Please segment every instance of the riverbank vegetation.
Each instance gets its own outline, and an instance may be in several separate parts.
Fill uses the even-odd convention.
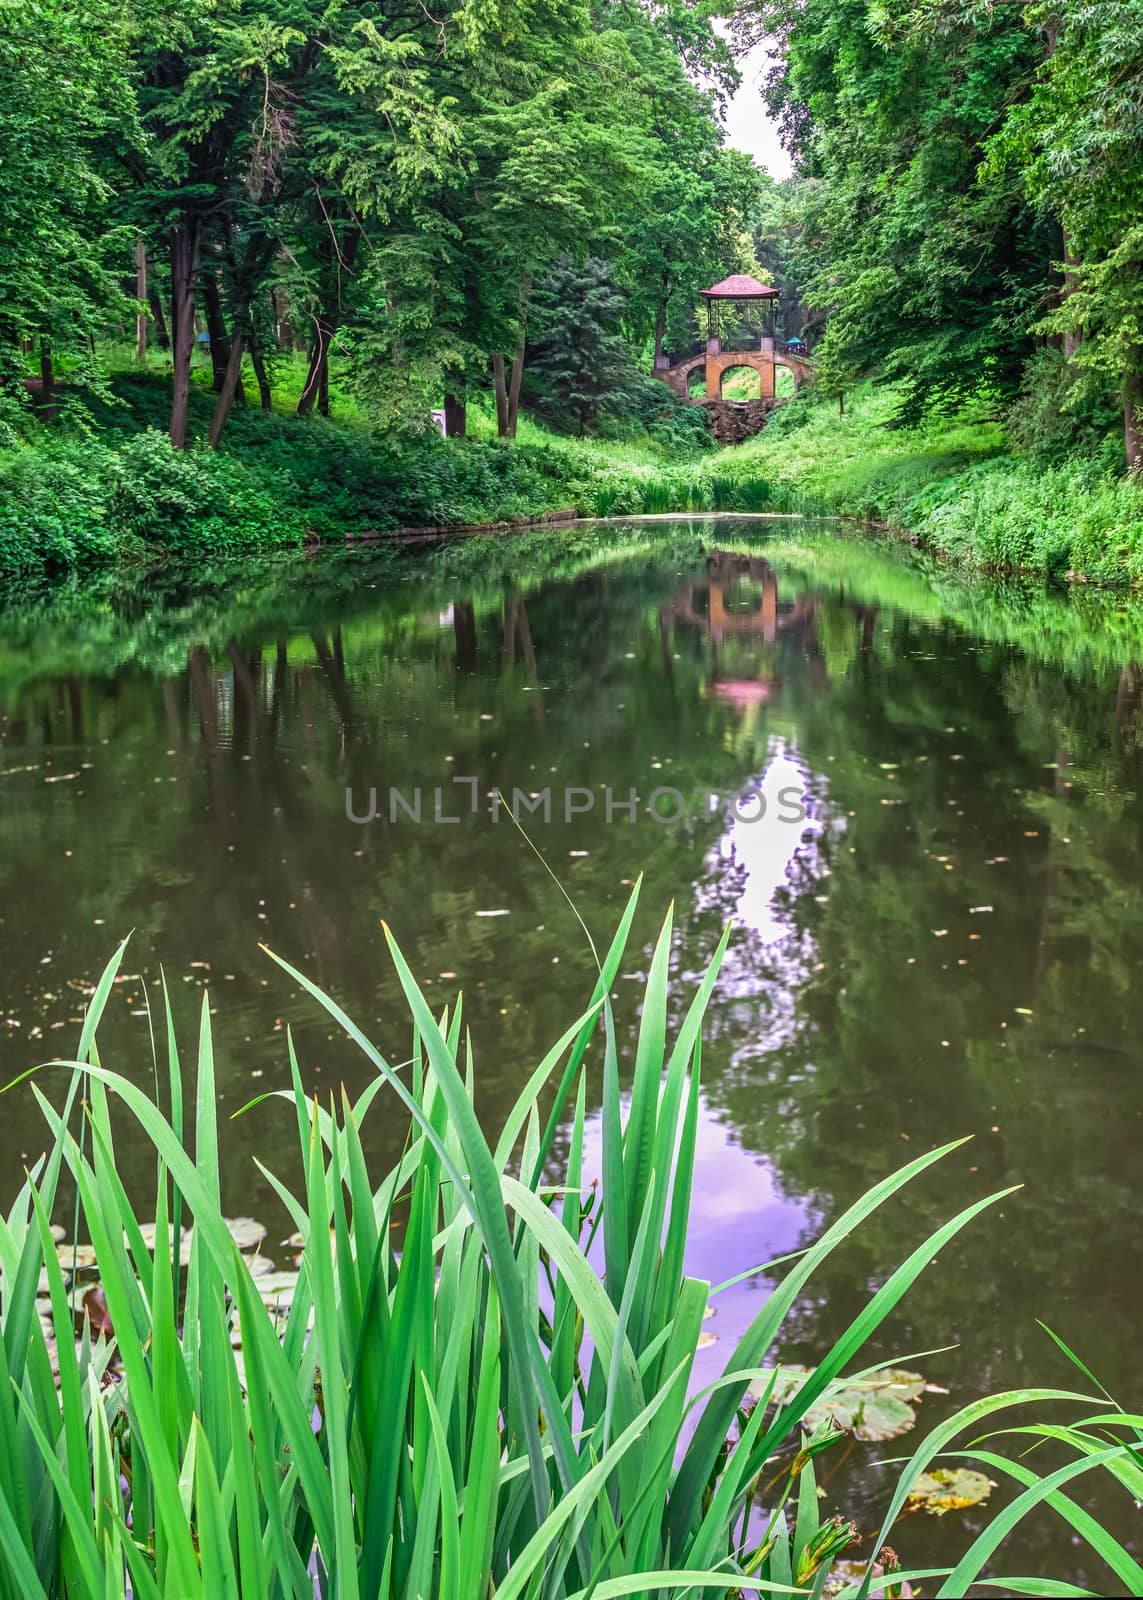
[[[770,482],[824,504],[896,522],[960,560],[1108,580],[1137,579],[1141,492],[1123,479],[1140,461],[1143,146],[1133,94],[1143,76],[1141,0],[1003,8],[965,0],[704,4],[447,4],[439,14],[310,5],[278,18],[237,3],[222,13],[53,2],[40,17],[11,10],[0,51],[0,142],[7,177],[0,203],[0,571],[57,571],[153,552],[292,543],[407,525],[503,520],[573,507],[585,513],[758,508]],[[778,332],[810,345],[822,411],[799,401],[759,448],[713,453],[702,416],[649,377],[654,357],[688,347],[699,333],[698,290],[729,270],[751,270],[783,290]],[[735,49],[760,37],[772,42],[762,95],[795,162],[792,178],[776,184],[725,144],[720,115],[741,80]],[[432,411],[452,437],[441,449]]]
[[[717,465],[721,473],[743,482],[765,482],[773,508],[849,516],[905,530],[915,542],[963,566],[1111,584],[1143,582],[1143,485],[1118,470],[1116,440],[1093,433],[1084,446],[1045,450],[1013,438],[1019,410],[1006,420],[980,396],[948,416],[927,414],[911,425],[901,422],[902,387],[865,381],[847,396],[844,411],[820,394],[809,393],[785,410],[770,428]]]
[[[260,1232],[221,1214],[212,1012],[204,1003],[194,1086],[185,1085],[167,1005],[165,1111],[137,1084],[100,1064],[94,1040],[124,952],[113,959],[92,994],[63,1115],[35,1087],[52,1137],[0,1229],[0,1551],[3,1600],[145,1596],[388,1597],[612,1600],[683,1593],[896,1594],[911,1580],[939,1580],[944,1596],[968,1594],[1013,1526],[1041,1505],[1062,1517],[1129,1592],[1143,1575],[1134,1558],[1062,1489],[1093,1470],[1138,1496],[1138,1422],[1092,1389],[1017,1391],[965,1404],[912,1447],[853,1566],[859,1529],[819,1506],[818,1474],[826,1454],[852,1439],[890,1440],[912,1430],[925,1380],[881,1365],[861,1371],[862,1350],[941,1249],[1011,1191],[978,1200],[916,1245],[812,1370],[772,1365],[783,1322],[832,1254],[956,1145],[918,1157],[875,1186],[798,1257],[757,1270],[778,1280],[712,1387],[693,1393],[693,1368],[714,1287],[686,1276],[684,1258],[699,1111],[702,1026],[726,939],[668,1041],[670,917],[648,968],[631,1093],[623,1100],[610,992],[622,965],[638,889],[601,964],[591,1004],[537,1067],[494,1143],[480,1130],[473,1105],[475,1071],[460,1003],[435,1017],[394,943],[390,948],[412,1022],[412,1058],[394,1066],[303,973],[283,970],[362,1050],[377,1075],[359,1100],[307,1101],[295,1056],[281,1114],[297,1118],[300,1187],[267,1174],[297,1232],[298,1270],[269,1276],[251,1249]],[[905,1513],[979,1506],[996,1486],[995,1473],[1015,1495],[972,1534],[951,1569],[920,1560],[904,1571],[886,1538],[925,1546],[900,1523]],[[141,1218],[115,1166],[113,1105],[140,1125],[158,1166],[153,1217]],[[410,1125],[406,1151],[391,1172],[371,1175],[362,1126],[381,1097],[396,1096]],[[588,1052],[602,1040],[601,1187],[592,1183],[586,1160]],[[1053,1442],[1061,1454],[1043,1471],[970,1437],[1013,1421],[1019,1441]],[[70,1243],[51,1222],[67,1176],[77,1191]],[[1007,1593],[1085,1593],[1073,1586],[988,1576]],[[1036,1420],[1048,1402],[1068,1421]]]
[[[796,161],[793,180],[763,191],[756,244],[815,351],[819,397],[834,404],[791,438],[778,428],[757,453],[761,470],[814,496],[820,505],[893,522],[954,558],[1003,571],[1022,568],[1105,581],[1137,581],[1143,572],[1140,406],[1143,396],[1143,145],[1136,105],[1143,76],[1143,7],[1135,0],[1096,4],[996,6],[969,0],[920,0],[904,5],[746,0],[738,15],[744,35],[774,44],[764,96]]]

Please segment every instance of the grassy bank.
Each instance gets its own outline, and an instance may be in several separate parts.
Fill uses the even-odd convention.
[[[563,439],[524,419],[517,442],[499,441],[491,412],[472,406],[469,439],[443,441],[434,429],[418,435],[372,432],[352,404],[335,394],[338,420],[298,419],[287,410],[264,413],[251,405],[234,411],[220,451],[204,446],[214,396],[198,385],[192,396],[193,448],[173,452],[163,432],[170,391],[162,373],[120,374],[112,380],[109,401],[86,401],[83,411],[51,425],[27,419],[0,450],[0,575],[11,580],[172,556],[223,555],[366,535],[404,527],[497,523],[574,508],[587,514],[642,509],[642,486],[680,461],[701,460],[706,442],[697,415],[664,391],[648,427],[623,440]]]
[[[1143,582],[1143,487],[1117,472],[1117,445],[1044,455],[1014,452],[1001,423],[976,413],[904,428],[894,421],[899,399],[892,389],[868,385],[851,396],[844,411],[810,391],[778,413],[764,433],[736,449],[711,448],[697,412],[664,395],[643,429],[622,438],[570,440],[524,416],[516,442],[498,440],[491,406],[470,405],[467,440],[372,431],[350,398],[335,393],[338,420],[298,419],[288,410],[263,413],[251,404],[234,412],[220,452],[203,444],[214,396],[196,386],[191,407],[197,446],[175,453],[163,433],[169,391],[162,373],[120,373],[113,379],[108,400],[88,403],[80,420],[30,424],[0,448],[0,576],[11,582],[159,559],[232,555],[377,534],[400,528],[496,524],[574,509],[585,517],[778,510],[841,514],[890,524],[964,566],[1119,584]]]
[[[1112,583],[1143,582],[1143,485],[1122,476],[1120,441],[1046,455],[1013,451],[1003,426],[978,412],[904,428],[894,424],[899,398],[893,390],[868,385],[850,398],[843,416],[837,404],[809,396],[784,410],[766,432],[735,452],[732,471],[746,479],[762,478],[770,484],[775,501],[786,505],[877,520],[906,530],[925,546],[967,565],[1005,572],[1026,571]]]
[[[297,1119],[299,1187],[271,1179],[299,1234],[297,1270],[266,1274],[250,1251],[262,1234],[222,1216],[211,1007],[203,1005],[196,1081],[183,1085],[168,1006],[167,1117],[147,1090],[101,1065],[93,1041],[123,958],[123,946],[92,993],[62,1118],[42,1096],[51,1153],[33,1169],[0,1228],[0,1600],[236,1599],[329,1600],[620,1600],[621,1596],[776,1593],[861,1600],[920,1579],[943,1579],[941,1595],[964,1596],[983,1575],[1011,1594],[1085,1594],[1073,1585],[991,1577],[995,1549],[1026,1513],[1046,1502],[1131,1593],[1143,1573],[1127,1549],[1059,1489],[1092,1470],[1137,1493],[1138,1420],[1091,1391],[1024,1390],[970,1402],[905,1449],[907,1465],[885,1471],[882,1524],[862,1529],[820,1506],[822,1456],[911,1433],[924,1378],[868,1363],[868,1343],[941,1249],[1012,1191],[978,1200],[940,1227],[887,1276],[815,1368],[774,1366],[773,1347],[822,1265],[885,1204],[908,1204],[908,1186],[959,1146],[924,1153],[878,1184],[801,1253],[757,1272],[774,1283],[715,1383],[696,1392],[694,1365],[714,1287],[684,1273],[699,1110],[702,1021],[727,941],[684,1009],[671,1007],[669,916],[647,972],[630,1096],[623,1100],[610,994],[623,962],[638,890],[605,957],[588,1008],[535,1070],[494,1143],[481,1131],[460,1003],[439,1022],[391,940],[413,1040],[412,1059],[394,1067],[302,973],[278,963],[363,1050],[377,1076],[359,1100],[307,1101],[295,1058],[284,1113]],[[955,1566],[901,1572],[885,1541],[912,1512],[980,1507],[1001,1479],[1017,1491],[1003,1511],[972,1516]],[[155,1151],[157,1175],[146,1219],[132,1203],[114,1160],[114,1123],[132,1116]],[[1025,1419],[1020,1446],[1050,1437],[1062,1446],[1047,1472],[966,1441],[1015,1406]],[[409,1126],[406,1152],[392,1171],[374,1175],[363,1125],[380,1097]],[[587,1111],[592,1037],[603,1043],[600,1186],[592,1182]],[[1034,1419],[1042,1401],[1079,1420],[1049,1429]],[[76,1179],[74,1211],[60,1193],[65,1171]],[[842,1561],[863,1534],[862,1567]]]

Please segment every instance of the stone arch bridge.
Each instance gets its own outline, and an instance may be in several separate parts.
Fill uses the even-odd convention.
[[[796,392],[803,382],[812,380],[815,370],[804,354],[772,339],[763,339],[759,349],[743,351],[704,348],[673,358],[668,358],[656,368],[655,376],[670,387],[684,400],[691,400],[690,379],[696,371],[705,370],[705,401],[721,401],[723,384],[728,373],[744,368],[758,372],[760,380],[760,399],[773,401],[776,397],[776,370],[780,367],[792,373]]]

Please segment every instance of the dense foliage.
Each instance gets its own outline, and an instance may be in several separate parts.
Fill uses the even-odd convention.
[[[500,434],[516,435],[528,325],[559,258],[595,256],[622,293],[622,325],[633,352],[688,315],[707,274],[738,260],[758,178],[748,159],[724,148],[717,109],[737,75],[706,0],[630,6],[607,0],[451,0],[435,8],[300,1],[268,10],[245,0],[171,8],[153,0],[82,12],[61,0],[34,14],[5,0],[0,66],[5,194],[0,203],[0,350],[9,402],[19,395],[22,360],[39,358],[48,405],[61,367],[72,385],[88,375],[92,337],[129,334],[136,295],[140,354],[151,337],[169,351],[174,383],[167,429],[176,448],[188,444],[191,364],[205,334],[217,400],[209,441],[217,445],[233,403],[243,401],[243,363],[271,404],[275,355],[303,345],[308,365],[296,409],[328,411],[331,354],[378,419],[424,427],[442,399],[459,434],[468,393],[496,385]]]
[[[1067,357],[1066,381],[1055,385],[1055,409],[1080,415],[1079,428],[1116,402],[1129,467],[1139,467],[1143,361],[1140,284],[1143,214],[1143,5],[1137,0],[1011,5],[984,0],[744,0],[739,16],[744,33],[777,41],[765,94],[796,160],[796,181],[766,195],[759,224],[759,248],[783,276],[794,278],[816,332],[823,387],[836,395],[873,370],[899,384],[903,419],[914,422],[933,407],[949,412],[982,395],[1002,410],[1019,395],[1045,342]]]
[[[715,464],[705,416],[649,377],[653,361],[700,335],[700,288],[736,269],[771,279],[782,290],[777,332],[810,348],[818,396],[833,401],[842,436],[847,398],[871,379],[893,400],[879,428],[978,427],[1013,463],[964,481],[917,457],[909,496],[844,494],[842,506],[896,519],[973,561],[1112,579],[1139,576],[1140,494],[1117,480],[1143,461],[1139,415],[1143,397],[1143,0],[1012,3],[970,0],[446,0],[438,7],[299,0],[267,9],[250,1],[25,6],[0,0],[0,571],[63,570],[159,549],[293,542],[415,523],[485,522],[573,507],[587,513],[756,508],[774,499],[762,477],[816,490],[798,429],[812,402],[771,423],[767,446]],[[795,162],[791,179],[775,183],[726,143],[720,115],[740,81],[734,50],[764,37],[771,53],[763,98]],[[621,442],[619,450],[570,453],[534,427]],[[142,422],[194,456],[192,464],[137,434]],[[867,477],[892,444],[869,433]],[[323,433],[314,412],[353,424]],[[126,382],[132,364],[156,383]]]

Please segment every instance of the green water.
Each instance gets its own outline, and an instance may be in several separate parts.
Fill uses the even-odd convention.
[[[644,874],[641,912],[617,995],[622,1047],[631,1058],[640,982],[659,921],[674,901],[676,1007],[682,1006],[729,919],[736,929],[711,1012],[690,1269],[715,1282],[805,1244],[877,1178],[938,1142],[976,1135],[933,1176],[877,1215],[827,1268],[787,1329],[782,1355],[810,1362],[926,1231],[986,1192],[1025,1186],[943,1253],[878,1340],[878,1357],[959,1346],[915,1364],[952,1394],[925,1400],[924,1421],[987,1390],[1072,1379],[1035,1319],[1049,1320],[1129,1409],[1139,1404],[1134,1357],[1143,1248],[1136,1207],[1143,1094],[1141,1066],[1143,618],[1129,602],[963,583],[894,544],[870,544],[811,524],[722,521],[603,528],[312,558],[134,580],[0,615],[0,1079],[75,1047],[83,999],[120,935],[135,932],[104,1032],[104,1060],[145,1080],[151,1075],[148,1014],[164,964],[188,1045],[204,985],[215,1017],[223,1112],[286,1080],[284,1027],[293,1025],[307,1086],[363,1085],[369,1073],[258,949],[265,942],[329,989],[397,1060],[407,1035],[379,926],[389,920],[430,997],[465,992],[484,1118],[496,1127],[530,1069],[591,993],[593,960],[554,874],[600,942],[610,934],[636,875]],[[286,1230],[253,1154],[290,1177],[291,1112],[273,1104],[225,1126],[228,1204]],[[999,1568],[1074,1580],[1107,1594],[1108,1578],[1047,1513],[1010,1544]],[[0,1109],[0,1203],[6,1205],[44,1133],[26,1087]],[[883,1500],[873,1446],[858,1446],[830,1485],[831,1501],[869,1524]],[[713,1378],[772,1281],[764,1278],[721,1299],[702,1373]],[[966,1543],[965,1518],[909,1523],[896,1542],[909,1559],[935,1560]],[[520,812],[538,856],[492,797],[551,791],[552,814]],[[119,1164],[140,1197],[153,1179],[124,1124]],[[399,1148],[404,1125],[380,1112],[369,1133],[378,1163]],[[1102,1499],[1098,1509],[1129,1538],[1139,1515]],[[615,807],[640,795],[637,821]]]

